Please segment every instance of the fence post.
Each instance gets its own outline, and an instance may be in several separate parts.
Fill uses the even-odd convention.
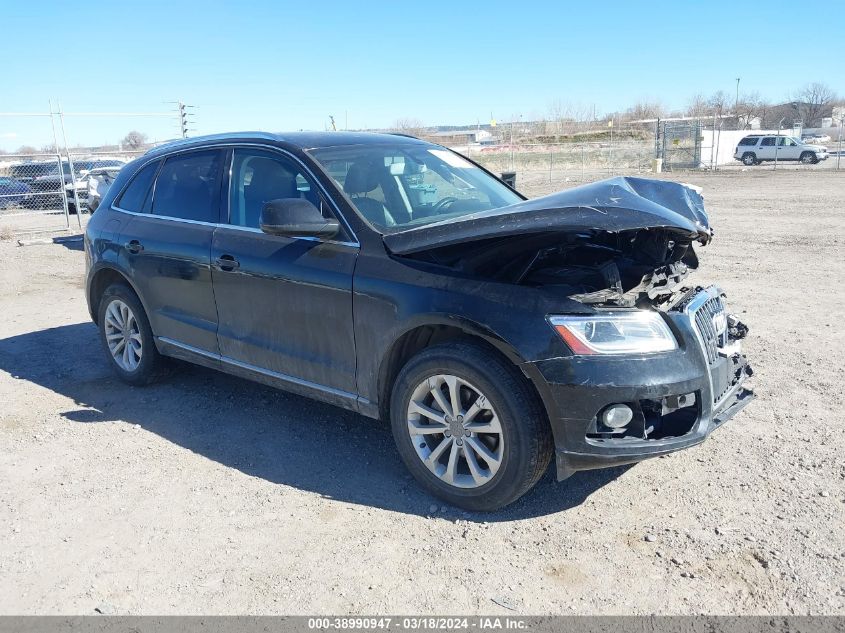
[[[63,203],[65,220],[66,224],[66,229],[69,230],[69,207],[66,190],[64,182],[64,173],[61,156],[59,149],[58,140],[56,131],[52,100],[49,101],[50,118],[54,143],[54,149],[56,153],[60,179],[61,194]]]
[[[75,184],[75,178],[76,174],[67,139],[64,121],[64,115],[60,104],[58,104],[58,112],[60,120],[64,144],[70,172],[70,180],[73,194],[78,226],[81,230],[81,218],[82,210],[79,201],[77,190]]]
[[[550,151],[549,172],[549,182],[551,185],[552,181],[553,159],[553,148],[551,148]]]

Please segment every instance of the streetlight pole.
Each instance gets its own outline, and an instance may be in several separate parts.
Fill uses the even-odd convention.
[[[737,120],[737,129],[741,129],[740,126],[740,121],[738,109],[739,87],[740,83],[740,79],[738,76],[736,79],[736,92],[734,114]]]

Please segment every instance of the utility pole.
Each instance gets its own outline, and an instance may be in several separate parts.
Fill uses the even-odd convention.
[[[737,112],[738,108],[739,87],[741,78],[737,77],[736,80],[736,90],[735,109],[735,113]]]
[[[182,101],[177,101],[178,106],[180,122],[180,126],[182,138],[187,138],[188,134],[188,126],[187,119],[186,106]]]

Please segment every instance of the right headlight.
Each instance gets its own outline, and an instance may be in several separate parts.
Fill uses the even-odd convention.
[[[644,310],[610,312],[589,316],[580,316],[554,315],[549,317],[549,322],[575,354],[583,355],[606,354],[635,354],[671,351],[678,348],[676,339],[660,314],[656,312]]]

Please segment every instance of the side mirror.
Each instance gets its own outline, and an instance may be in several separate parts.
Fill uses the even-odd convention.
[[[327,238],[336,235],[339,230],[339,224],[336,219],[325,219],[319,210],[309,201],[297,198],[283,198],[270,201],[263,206],[260,219],[260,227],[263,232],[272,235],[291,237],[318,237]]]

